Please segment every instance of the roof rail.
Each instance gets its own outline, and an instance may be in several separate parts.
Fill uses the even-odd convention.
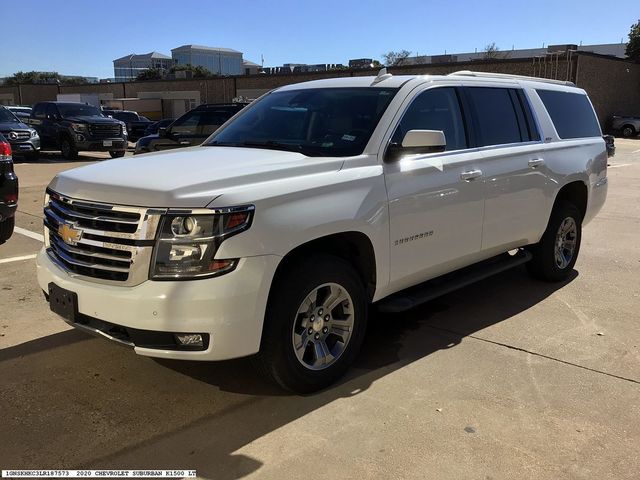
[[[453,76],[468,76],[486,78],[493,78],[531,81],[556,84],[568,86],[575,86],[574,82],[543,78],[509,74],[482,72],[471,71],[467,70],[462,70],[447,74]]]

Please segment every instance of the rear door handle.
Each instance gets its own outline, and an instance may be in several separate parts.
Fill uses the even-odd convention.
[[[529,167],[534,168],[536,168],[545,164],[545,163],[544,159],[532,159],[528,161],[528,163]]]
[[[473,180],[483,175],[481,170],[472,170],[470,171],[463,172],[459,175],[461,179],[468,182]]]

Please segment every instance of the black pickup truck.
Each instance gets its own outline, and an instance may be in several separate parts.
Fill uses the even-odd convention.
[[[125,123],[129,137],[129,141],[134,142],[145,135],[145,131],[153,122],[150,120],[134,111],[122,110],[103,109],[102,113]]]
[[[14,171],[12,156],[12,151],[10,143],[0,133],[0,244],[6,242],[11,236],[14,230],[15,214],[17,208],[18,194],[18,179]]]
[[[45,150],[49,149],[60,150],[65,158],[70,159],[76,158],[79,151],[108,151],[112,158],[124,156],[127,146],[128,138],[125,124],[118,120],[104,116],[99,108],[88,104],[67,102],[41,102],[34,105],[28,124],[37,131],[41,140],[41,148]]]

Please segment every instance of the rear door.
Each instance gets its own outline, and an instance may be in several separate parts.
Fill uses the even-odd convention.
[[[475,136],[482,155],[480,168],[483,172],[485,205],[482,238],[482,250],[487,254],[497,253],[537,241],[540,234],[545,228],[548,217],[546,190],[548,180],[543,144],[525,92],[517,86],[509,87],[470,86],[463,89],[466,102],[471,113]]]
[[[416,129],[439,130],[444,132],[446,139],[446,148],[444,152],[407,156],[394,160],[386,159],[384,166],[389,203],[390,227],[390,281],[397,290],[476,261],[480,251],[484,198],[482,175],[479,169],[482,154],[470,145],[457,88],[453,85],[423,89],[405,102],[404,111],[390,139],[391,143],[400,143],[407,131]]]

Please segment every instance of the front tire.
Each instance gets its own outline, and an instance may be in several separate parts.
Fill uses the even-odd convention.
[[[337,257],[325,255],[319,255],[296,264],[284,272],[273,287],[266,313],[260,352],[255,358],[255,362],[261,371],[286,390],[302,394],[317,391],[333,383],[345,373],[354,360],[363,342],[367,321],[368,302],[363,284],[355,269],[347,262]]]
[[[124,156],[125,155],[125,151],[109,151],[111,158],[119,158]]]
[[[578,208],[571,203],[563,202],[555,206],[551,215],[548,226],[539,243],[528,248],[534,257],[527,264],[528,271],[534,278],[549,282],[557,282],[565,280],[572,271],[577,259],[581,243],[582,215]]]
[[[70,138],[66,137],[61,140],[61,152],[63,157],[68,160],[75,160],[78,156],[78,151],[73,142]]]
[[[1,222],[0,223],[0,244],[5,243],[12,235],[14,230],[15,222],[15,217],[10,217]]]

